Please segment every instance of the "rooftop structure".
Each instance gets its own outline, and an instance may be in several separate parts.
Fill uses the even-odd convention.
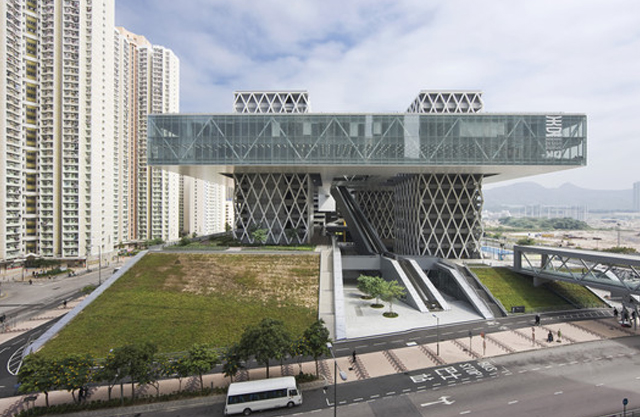
[[[429,255],[450,258],[476,258],[480,253],[482,194],[482,181],[493,182],[584,166],[586,162],[586,116],[578,114],[484,114],[475,112],[481,108],[480,93],[421,93],[410,108],[412,113],[386,114],[283,114],[275,112],[260,114],[152,115],[149,120],[149,164],[200,178],[223,172],[235,180],[236,235],[243,240],[252,242],[251,231],[261,227],[268,230],[267,241],[271,243],[307,243],[324,226],[338,215],[331,187],[346,186],[377,232],[397,253],[409,255]],[[434,114],[427,103],[449,103]]]

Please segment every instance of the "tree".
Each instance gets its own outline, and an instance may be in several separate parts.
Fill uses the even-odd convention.
[[[389,312],[384,315],[390,317],[395,317],[398,315],[392,311],[393,301],[395,299],[403,297],[406,293],[405,288],[400,285],[397,280],[392,281],[385,281],[381,288],[381,292],[380,297],[385,301],[389,303]]]
[[[121,371],[119,368],[119,364],[115,361],[120,359],[114,355],[113,351],[110,351],[107,356],[104,363],[102,365],[98,370],[94,376],[94,380],[104,382],[106,382],[108,386],[108,400],[111,400],[111,396],[112,390],[116,383],[122,379]]]
[[[182,390],[182,382],[183,378],[190,376],[191,374],[184,357],[168,361],[167,366],[167,376],[177,377],[179,381],[179,392],[183,391]]]
[[[528,246],[535,245],[535,241],[533,238],[529,237],[525,237],[516,241],[516,244],[519,245],[524,246]]]
[[[326,344],[331,341],[329,330],[326,328],[322,319],[318,319],[307,328],[303,333],[303,338],[305,341],[306,354],[314,358],[316,369],[316,376],[319,376],[319,365],[318,360],[321,356],[331,354]]]
[[[298,240],[298,230],[294,228],[290,228],[285,230],[285,234],[287,238],[287,243],[290,245],[296,245],[299,243]]]
[[[201,391],[204,391],[203,374],[213,369],[216,365],[219,359],[214,349],[207,345],[203,344],[194,344],[188,351],[186,356],[184,357],[185,365],[190,372],[199,376]]]
[[[375,307],[380,304],[379,298],[380,299],[382,287],[386,281],[382,277],[361,275],[357,278],[358,284],[358,289],[372,298],[376,298],[376,302],[373,306]]]
[[[148,372],[146,376],[146,383],[152,385],[156,390],[156,397],[159,397],[160,380],[171,375],[173,370],[171,366],[170,360],[166,357],[162,356],[163,357],[156,357],[154,361],[150,365]]]
[[[246,329],[241,336],[240,347],[241,356],[245,359],[253,355],[257,362],[265,365],[267,378],[269,378],[269,359],[281,360],[286,356],[291,344],[291,338],[282,321],[269,318],[265,318],[256,326],[251,326]]]
[[[259,228],[254,230],[251,234],[251,236],[254,242],[262,245],[266,242],[267,238],[267,229]]]
[[[117,377],[119,380],[126,376],[130,377],[132,393],[132,399],[135,399],[135,383],[146,384],[152,382],[153,378],[152,367],[154,363],[157,348],[155,344],[148,342],[137,344],[131,344],[120,347],[113,350],[113,359],[110,366],[115,367]]]
[[[17,382],[20,384],[19,391],[23,393],[38,392],[44,393],[45,397],[46,406],[49,407],[49,402],[48,393],[58,388],[58,368],[55,361],[44,357],[36,353],[27,356],[19,370]]]
[[[223,362],[222,369],[225,377],[229,377],[232,383],[234,377],[241,368],[243,368],[241,354],[238,344],[234,344],[226,349],[224,353],[222,358]]]
[[[94,364],[94,360],[88,355],[84,356],[76,355],[71,355],[56,362],[56,366],[59,379],[57,386],[58,388],[65,389],[71,393],[74,401],[80,402],[81,398],[76,399],[75,395],[75,391],[87,385],[91,380],[91,375]]]

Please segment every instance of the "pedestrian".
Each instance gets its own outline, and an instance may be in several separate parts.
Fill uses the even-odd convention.
[[[535,324],[538,326],[540,326],[540,316],[541,315],[537,314],[535,316]]]
[[[31,286],[33,282],[30,278],[29,283]]]
[[[553,342],[553,335],[551,331],[549,331],[548,334],[547,338],[547,342]]]
[[[557,334],[558,341],[557,339],[558,344],[559,343],[561,342],[561,331],[559,328]]]
[[[67,300],[64,300],[63,303],[63,308],[66,309],[67,307]]]
[[[617,320],[618,316],[618,311],[616,307],[614,307],[613,312],[614,318],[616,318]]]
[[[357,360],[356,352],[355,348],[352,353],[352,355],[354,366],[356,363],[356,358]]]

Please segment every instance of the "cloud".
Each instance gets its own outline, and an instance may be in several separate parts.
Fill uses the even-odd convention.
[[[206,0],[116,0],[116,22],[134,32],[143,34],[153,43],[171,48],[181,60],[181,109],[186,112],[227,112],[231,110],[233,90],[308,89],[313,112],[404,112],[420,90],[483,90],[486,112],[553,112],[586,113],[589,121],[589,167],[532,178],[551,187],[570,180],[580,186],[627,188],[635,181],[640,181],[640,170],[633,168],[640,149],[635,121],[640,94],[640,2],[585,0],[518,2],[502,0],[442,0],[438,1],[384,0],[319,1],[304,0],[220,1]]]

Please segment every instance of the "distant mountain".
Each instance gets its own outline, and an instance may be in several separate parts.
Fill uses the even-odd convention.
[[[633,189],[623,190],[596,190],[581,188],[569,183],[564,184],[557,188],[546,188],[536,183],[530,182],[524,182],[502,187],[498,187],[488,190],[483,190],[485,209],[495,211],[513,206],[545,205],[554,206],[586,206],[588,210],[625,211],[632,209]]]

